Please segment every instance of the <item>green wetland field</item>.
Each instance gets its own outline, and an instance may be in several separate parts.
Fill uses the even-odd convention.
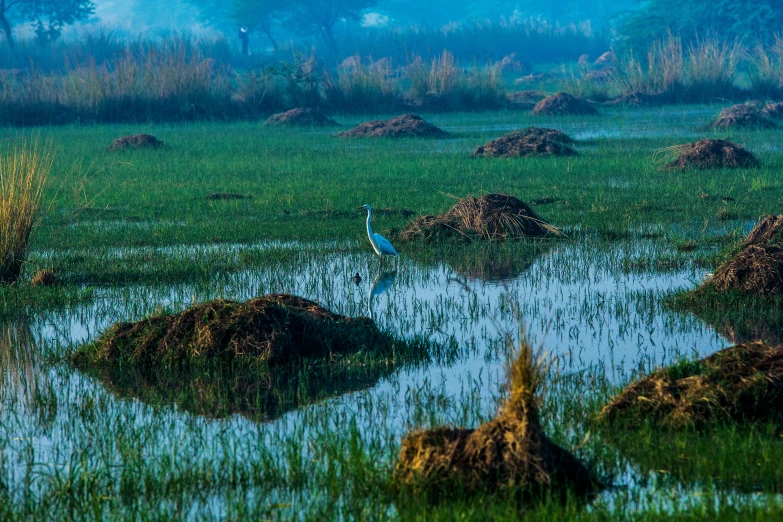
[[[51,146],[56,155],[45,199],[47,209],[33,235],[22,281],[0,289],[0,519],[235,520],[780,520],[783,515],[783,433],[778,423],[720,424],[701,430],[663,431],[644,421],[633,429],[607,429],[594,422],[599,411],[623,386],[661,366],[708,355],[739,342],[760,338],[777,345],[783,337],[783,302],[775,298],[713,298],[688,303],[684,293],[699,285],[763,214],[779,214],[783,205],[781,130],[701,131],[719,113],[720,106],[685,105],[656,108],[602,108],[599,117],[534,117],[515,111],[421,115],[451,134],[445,139],[341,139],[334,129],[270,128],[257,123],[202,123],[174,125],[83,125],[7,131],[9,142],[25,135]],[[220,298],[241,301],[273,293],[295,294],[348,317],[372,317],[382,332],[399,340],[391,352],[353,354],[335,369],[308,363],[287,367],[272,390],[209,365],[184,375],[86,371],[73,366],[72,354],[114,325]],[[392,475],[403,435],[415,429],[446,425],[473,428],[494,417],[506,393],[505,363],[523,333],[551,359],[539,419],[548,437],[577,456],[607,487],[589,499],[542,497],[531,504],[499,491],[437,502],[397,491]],[[444,213],[458,198],[495,192],[517,196],[565,234],[547,239],[496,242],[402,241],[398,232],[417,215]],[[560,129],[576,141],[577,156],[509,159],[470,158],[473,148],[512,130],[532,125]],[[676,146],[706,137],[729,139],[757,155],[761,168],[677,171],[662,169]],[[373,229],[391,239],[401,259],[378,261],[365,234],[365,202],[374,207]],[[116,137],[140,132],[153,134],[167,145],[155,151],[106,151]],[[34,288],[26,283],[40,268],[55,271],[59,285]],[[347,127],[369,119],[353,115],[337,119]]]

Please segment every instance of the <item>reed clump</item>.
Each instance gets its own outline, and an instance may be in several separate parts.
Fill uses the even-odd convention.
[[[621,424],[628,427],[651,423],[670,428],[700,427],[728,422],[762,422],[780,419],[783,412],[783,347],[769,345],[762,342],[748,342],[725,349],[701,360],[680,362],[671,367],[661,369],[628,386],[601,411],[598,418],[600,422]]]
[[[404,240],[414,240],[456,237],[468,239],[478,239],[490,241],[526,237],[543,237],[562,234],[557,228],[547,223],[524,202],[511,195],[499,193],[492,193],[477,197],[469,196],[460,200],[445,213],[437,216],[428,215],[417,218],[409,224],[400,232],[399,237]]]
[[[228,362],[244,361],[274,365],[285,363],[302,358],[328,358],[333,355],[380,348],[388,344],[388,339],[381,333],[370,319],[345,317],[334,313],[309,300],[285,294],[273,294],[243,302],[216,300],[193,306],[178,314],[164,314],[151,316],[135,323],[119,323],[108,330],[96,341],[79,349],[74,356],[74,362],[79,366],[129,365],[139,368],[182,368],[197,360]]]
[[[449,134],[415,114],[406,114],[387,120],[375,120],[363,123],[353,129],[341,132],[336,135],[341,137],[354,138],[412,138],[416,137],[433,138],[445,137]]]
[[[783,294],[783,215],[764,217],[740,244],[741,250],[734,256],[719,266],[710,280],[704,284],[722,293],[730,291],[737,291],[747,294],[753,294],[767,297]]]
[[[716,120],[706,127],[709,129],[727,129],[738,128],[767,129],[776,128],[776,124],[767,118],[761,107],[755,104],[747,103],[736,105],[723,109]]]
[[[53,162],[53,154],[47,149],[42,150],[37,143],[23,142],[4,151],[0,164],[0,282],[7,284],[16,282],[21,275],[26,258],[30,235],[38,220],[45,188]]]
[[[316,110],[308,108],[296,108],[281,113],[275,114],[265,121],[265,125],[270,126],[314,127],[340,126],[336,121]]]
[[[523,130],[512,132],[476,148],[472,153],[472,157],[510,157],[539,156],[572,156],[578,153],[569,146],[574,141],[564,133],[555,129],[533,127],[529,127]]]
[[[536,104],[532,112],[535,115],[597,115],[598,111],[588,103],[565,92],[559,92],[554,95],[545,98]]]
[[[546,495],[564,500],[571,494],[578,498],[588,497],[602,488],[601,483],[576,456],[551,441],[544,432],[540,422],[539,415],[547,364],[540,353],[535,353],[527,342],[523,340],[515,358],[508,363],[508,397],[495,418],[474,429],[443,427],[414,431],[404,437],[393,475],[396,486],[403,492],[423,495],[432,500],[439,500],[477,494],[481,492],[510,493],[526,503]]]
[[[107,147],[107,151],[135,149],[157,149],[163,147],[165,144],[154,136],[147,134],[136,134],[119,138]]]
[[[677,158],[666,164],[664,168],[684,170],[690,168],[697,169],[742,168],[750,168],[759,167],[760,163],[754,155],[742,147],[727,140],[713,139],[703,139],[696,142],[671,147],[678,154]]]

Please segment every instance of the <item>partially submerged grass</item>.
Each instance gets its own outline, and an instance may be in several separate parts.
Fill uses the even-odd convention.
[[[468,239],[478,239],[490,241],[527,237],[542,237],[562,234],[557,228],[547,223],[534,212],[528,205],[517,198],[506,194],[487,194],[477,198],[469,196],[460,200],[445,213],[438,216],[425,216],[415,219],[399,233],[399,237],[405,241],[428,239],[436,237],[454,237]]]
[[[475,429],[440,427],[411,432],[404,437],[393,477],[401,491],[440,501],[484,492],[508,494],[528,503],[547,496],[566,501],[571,494],[577,497],[589,497],[602,488],[600,481],[570,452],[555,444],[544,434],[539,417],[540,404],[543,399],[544,379],[548,370],[546,360],[541,353],[535,353],[527,340],[522,340],[518,351],[508,363],[508,397],[495,418]]]
[[[599,421],[631,428],[646,423],[653,423],[663,427],[676,428],[723,424],[729,422],[758,422],[779,421],[783,415],[783,348],[756,342],[740,344],[720,351],[701,360],[684,360],[669,367],[658,370],[628,386],[601,411]]]
[[[20,276],[28,253],[28,244],[33,227],[37,224],[46,186],[54,159],[50,149],[46,148],[42,149],[37,142],[27,142],[23,141],[2,151],[2,158],[0,162],[0,283],[7,284],[16,282]]]

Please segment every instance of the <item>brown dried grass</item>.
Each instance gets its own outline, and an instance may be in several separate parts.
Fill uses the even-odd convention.
[[[412,432],[403,438],[400,453],[394,472],[394,480],[400,489],[423,493],[433,500],[485,491],[509,491],[528,501],[547,493],[565,499],[569,492],[581,497],[590,496],[603,486],[576,456],[551,441],[544,433],[539,420],[538,410],[542,401],[544,378],[549,368],[541,353],[535,353],[528,343],[523,341],[517,355],[508,365],[508,397],[495,418],[475,429],[443,427]]]
[[[577,98],[565,92],[559,92],[542,100],[533,109],[532,114],[537,115],[597,115],[598,111],[592,106],[583,100]]]
[[[134,323],[119,323],[108,330],[96,342],[93,350],[79,350],[75,356],[75,362],[97,367],[110,362],[128,362],[137,367],[162,367],[186,365],[191,359],[220,360],[227,362],[242,358],[274,365],[305,357],[328,357],[333,354],[353,352],[377,346],[384,338],[372,321],[365,318],[351,318],[335,314],[313,302],[299,297],[282,294],[273,294],[243,302],[228,301],[219,299],[193,306],[180,313],[152,316]]]
[[[759,129],[764,128],[776,128],[775,123],[765,117],[762,111],[757,104],[749,103],[745,103],[729,107],[722,110],[716,120],[707,127],[707,129],[755,128]]]
[[[43,198],[44,191],[53,163],[53,155],[48,148],[42,151],[36,143],[23,142],[4,152],[0,162],[0,283],[8,284],[16,282],[20,276],[27,256],[27,249],[30,235],[39,218],[39,213]]]
[[[779,119],[783,118],[783,102],[776,102],[774,103],[769,103],[765,105],[761,112],[766,117],[773,119]]]
[[[469,196],[460,200],[444,214],[436,216],[430,215],[419,217],[407,225],[398,236],[404,240],[429,239],[438,236],[452,237],[457,236],[468,239],[499,240],[523,237],[541,237],[563,234],[560,230],[544,221],[525,203],[517,198],[506,194],[493,193],[484,195],[477,198]]]
[[[339,132],[337,135],[341,137],[356,138],[365,137],[383,137],[394,138],[417,137],[444,137],[449,135],[446,132],[436,126],[429,123],[419,116],[412,114],[406,114],[387,120],[376,120],[364,123],[350,130]]]
[[[476,148],[472,153],[472,157],[522,157],[530,155],[540,156],[544,155],[563,156],[572,156],[578,154],[575,150],[567,145],[574,141],[561,131],[545,128],[530,127],[523,130],[512,132]]]
[[[276,114],[267,119],[264,124],[268,126],[284,126],[317,127],[340,126],[336,121],[315,110],[308,108],[295,108],[284,112]]]
[[[665,168],[682,170],[691,168],[700,169],[735,168],[746,168],[759,167],[760,163],[753,154],[742,147],[726,140],[714,139],[703,139],[697,142],[671,147],[680,155],[673,161],[666,164]]]
[[[740,344],[720,351],[699,361],[682,362],[669,368],[661,369],[627,387],[600,412],[599,420],[603,422],[619,422],[625,425],[632,426],[651,421],[667,427],[702,427],[708,424],[727,421],[750,422],[778,420],[783,412],[783,347],[770,345],[760,342]]]
[[[58,279],[57,275],[53,270],[45,269],[41,269],[31,278],[30,285],[33,286],[53,286],[58,283]]]
[[[148,134],[137,134],[119,138],[106,149],[110,151],[116,150],[139,149],[156,149],[164,146],[164,143],[153,136]]]

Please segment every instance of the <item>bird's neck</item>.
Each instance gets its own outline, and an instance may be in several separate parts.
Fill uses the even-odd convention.
[[[368,213],[366,221],[367,231],[368,235],[372,241],[372,236],[371,219],[371,215],[372,211],[368,209]]]

